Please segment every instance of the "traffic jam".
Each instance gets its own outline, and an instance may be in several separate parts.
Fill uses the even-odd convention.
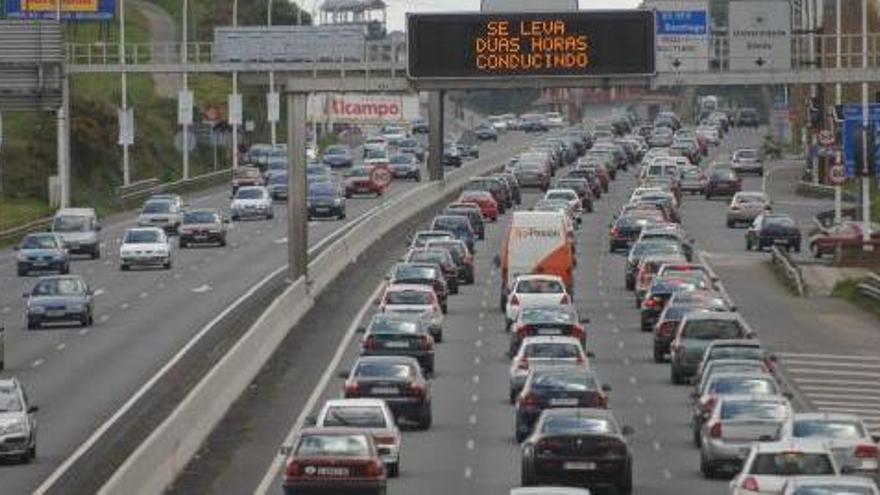
[[[495,383],[494,398],[507,404],[511,418],[509,438],[516,446],[519,479],[509,481],[511,495],[539,494],[644,493],[634,485],[633,471],[639,460],[631,444],[639,433],[615,411],[612,388],[603,381],[593,343],[600,326],[584,312],[577,267],[593,254],[585,252],[586,236],[605,237],[605,221],[592,214],[603,196],[630,183],[629,200],[607,220],[607,259],[625,266],[622,286],[641,325],[624,331],[640,332],[653,344],[653,366],[668,377],[668,387],[688,388],[688,426],[680,434],[699,454],[699,473],[733,495],[782,494],[794,495],[877,494],[878,452],[876,441],[858,415],[797,410],[774,354],[739,312],[686,228],[679,210],[684,194],[726,198],[726,225],[749,224],[744,237],[749,250],[778,246],[799,252],[802,240],[790,217],[773,211],[772,202],[760,192],[742,191],[743,174],[764,174],[763,158],[752,148],[737,149],[729,158],[707,158],[739,121],[727,112],[714,112],[694,128],[683,125],[675,114],[665,111],[646,123],[627,112],[583,125],[548,125],[547,115],[524,115],[519,126],[536,138],[529,148],[487,175],[470,179],[458,197],[410,237],[408,248],[387,273],[374,307],[358,322],[356,356],[337,370],[339,382],[325,400],[282,450],[286,458],[281,481],[284,493],[396,493],[395,479],[407,477],[407,444],[435,425],[434,382],[446,372],[438,363],[447,351],[448,322],[482,284],[498,291],[497,310],[505,323],[488,337],[502,348],[509,370],[506,388]],[[499,250],[477,257],[496,238]]]

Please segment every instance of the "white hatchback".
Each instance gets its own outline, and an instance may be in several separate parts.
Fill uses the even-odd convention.
[[[520,275],[516,279],[507,298],[506,309],[506,329],[516,319],[519,312],[523,307],[538,306],[568,306],[573,300],[568,293],[562,278],[554,275]]]
[[[140,227],[126,229],[120,248],[120,270],[127,271],[133,266],[161,266],[166,269],[170,269],[172,265],[172,252],[170,242],[164,230],[156,227]]]

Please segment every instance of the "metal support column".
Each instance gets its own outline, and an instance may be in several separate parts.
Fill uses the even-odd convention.
[[[69,145],[70,141],[69,137],[70,129],[70,87],[69,83],[70,75],[66,73],[62,75],[62,102],[57,114],[57,151],[59,190],[59,207],[64,208],[70,206],[71,181],[70,160]]]
[[[869,122],[869,86],[867,82],[862,82],[863,124],[863,155],[864,159],[862,179],[862,218],[863,222],[862,233],[862,238],[865,250],[869,250],[873,247],[868,244],[871,237],[870,178],[869,170],[875,164],[872,163],[873,153],[867,150]],[[862,67],[868,69],[868,0],[862,0]]]
[[[428,120],[429,126],[428,172],[429,180],[434,181],[442,181],[444,178],[443,159],[444,143],[444,103],[445,91],[430,91],[429,98],[429,116]]]
[[[288,165],[288,244],[289,276],[292,281],[308,275],[308,219],[306,198],[307,194],[306,159],[307,133],[306,127],[307,93],[297,92],[287,93],[287,135],[288,151],[287,155]]]

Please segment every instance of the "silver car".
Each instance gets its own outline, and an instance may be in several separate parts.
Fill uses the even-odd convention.
[[[728,206],[726,217],[726,224],[729,229],[741,223],[751,224],[758,216],[767,211],[772,210],[772,203],[769,199],[763,192],[754,191],[736,192]]]
[[[182,220],[182,210],[180,204],[175,200],[168,198],[161,198],[157,199],[149,199],[144,205],[141,213],[138,218],[138,226],[145,227],[155,227],[162,228],[167,234],[176,234]]]
[[[748,148],[735,150],[731,157],[732,169],[738,174],[753,173],[763,177],[764,171],[764,167],[763,160],[760,154],[756,149]]]
[[[35,414],[39,408],[29,405],[26,393],[18,380],[14,378],[0,379],[0,459],[17,459],[23,462],[28,463],[36,457],[37,437],[37,425]]]
[[[864,423],[858,416],[852,414],[824,412],[820,413],[797,413],[785,425],[783,431],[784,438],[808,439],[822,440],[828,444],[836,461],[841,468],[856,473],[873,477],[878,476],[878,447]]]
[[[725,469],[738,470],[750,451],[752,443],[758,441],[775,441],[780,438],[783,425],[792,415],[792,409],[787,399],[780,396],[731,395],[720,398],[702,426],[700,464],[701,471],[706,478],[714,478],[718,472]]]
[[[266,188],[261,186],[247,186],[237,189],[230,206],[232,220],[236,221],[248,218],[262,218],[268,220],[274,219],[274,208],[272,198],[270,194]]]

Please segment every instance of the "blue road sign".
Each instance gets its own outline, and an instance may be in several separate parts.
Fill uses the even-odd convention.
[[[6,0],[6,16],[11,19],[42,19],[55,20],[60,5],[62,21],[108,21],[114,18],[116,7],[116,0]]]
[[[856,149],[857,144],[861,142],[857,134],[863,131],[863,106],[859,104],[846,104],[843,109],[844,116],[843,129],[843,152],[844,170],[846,178],[858,176],[859,167],[863,165],[857,162],[858,151]],[[875,103],[868,106],[868,120],[870,128],[875,134],[875,148],[871,154],[874,158],[873,165],[875,172],[880,176],[880,104]]]
[[[706,10],[677,10],[673,11],[656,11],[656,35],[662,35],[691,36],[705,36],[708,32],[708,16]]]

